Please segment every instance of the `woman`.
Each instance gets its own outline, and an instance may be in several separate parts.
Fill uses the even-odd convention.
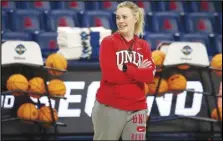
[[[144,84],[152,81],[155,74],[155,66],[151,58],[151,51],[147,42],[139,38],[138,35],[143,34],[144,18],[144,11],[132,2],[127,1],[119,4],[116,11],[116,22],[118,29],[118,31],[111,35],[103,39],[100,49],[100,55],[99,59],[102,72],[102,80],[96,96],[96,101],[92,111],[92,118],[94,129],[94,140],[118,140],[121,136],[123,140],[145,140],[146,130],[146,125],[147,107],[144,89]]]

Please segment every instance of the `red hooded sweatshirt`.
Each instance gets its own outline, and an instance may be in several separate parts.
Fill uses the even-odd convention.
[[[113,34],[104,38],[101,43],[100,49],[99,60],[102,73],[102,79],[98,90],[96,96],[97,101],[101,103],[121,110],[132,111],[138,110],[147,109],[146,96],[145,97],[144,83],[152,82],[155,72],[155,66],[151,58],[151,52],[150,47],[146,41],[141,39],[134,35],[134,40],[128,41],[120,35],[121,34],[117,32]],[[151,65],[147,68],[138,68],[139,63],[146,59],[151,60]],[[121,64],[127,64],[127,71],[125,72],[119,70],[118,67]],[[129,49],[132,44],[132,53],[129,53]]]

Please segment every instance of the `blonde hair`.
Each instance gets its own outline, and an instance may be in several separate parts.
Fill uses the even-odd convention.
[[[139,8],[135,3],[128,1],[127,1],[120,3],[117,7],[117,9],[120,8],[126,7],[132,10],[134,16],[136,17],[137,21],[135,25],[134,34],[139,35],[137,36],[142,35],[143,35],[144,25],[145,24],[144,21],[144,10],[143,8]]]

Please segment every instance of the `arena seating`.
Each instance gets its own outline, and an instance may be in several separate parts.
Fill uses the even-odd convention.
[[[43,28],[44,22],[44,18],[43,14],[39,11],[33,10],[13,10],[15,11],[10,11],[9,20],[9,25],[8,29],[12,30],[10,31],[26,32],[43,31],[44,31],[44,26]]]
[[[151,19],[152,26],[150,27],[153,32],[166,33],[178,33],[183,31],[182,29],[182,25],[180,24],[181,22],[181,15],[179,13],[173,12],[157,12],[153,14],[150,14],[149,16],[149,20],[147,21],[150,21]]]
[[[155,33],[151,34],[147,33],[146,34],[144,38],[150,45],[152,48],[150,49],[155,50],[157,45],[162,41],[169,41],[167,42],[175,41],[173,34],[169,33],[161,34],[163,33]]]
[[[112,13],[108,11],[104,11],[98,10],[96,11],[85,11],[83,14],[82,23],[82,27],[94,27],[103,26],[108,29],[115,29],[115,27],[114,22],[112,17]]]
[[[42,49],[44,56],[48,56],[48,53],[53,52],[57,50],[56,37],[57,36],[56,29],[58,25],[63,26],[83,27],[96,26],[103,26],[115,32],[116,28],[114,14],[116,7],[119,2],[111,2],[107,1],[103,2],[98,2],[94,1],[90,2],[72,1],[66,2],[58,1],[56,2],[44,1],[26,2],[20,1],[1,1],[2,11],[2,29],[1,33],[3,36],[3,40],[11,39],[30,40],[38,42]],[[144,39],[146,39],[152,47],[152,51],[160,41],[200,41],[206,45],[209,55],[212,56],[217,53],[222,52],[222,11],[221,2],[203,1],[198,1],[194,2],[190,1],[172,1],[168,2],[160,1],[152,1],[148,2],[142,1],[136,1],[134,2],[144,9],[146,14],[145,16],[146,20],[145,34]],[[95,60],[95,58],[91,60]]]
[[[215,40],[215,44],[217,51],[218,52],[222,52],[222,35],[218,35]]]
[[[47,31],[51,31],[56,32],[58,26],[65,26],[76,27],[80,27],[80,25],[77,14],[75,11],[62,9],[63,10],[53,10],[47,11],[44,13],[46,17],[46,19],[49,19],[44,21],[46,21],[47,28],[46,26],[46,29]]]
[[[2,39],[5,40],[21,40],[28,41],[32,40],[31,35],[29,33],[25,32],[6,32],[2,34]]]

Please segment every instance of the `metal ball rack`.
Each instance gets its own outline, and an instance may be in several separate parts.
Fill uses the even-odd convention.
[[[65,127],[67,125],[61,122],[55,121],[55,115],[54,117],[53,107],[50,99],[66,99],[66,97],[54,96],[50,95],[49,92],[47,85],[47,81],[49,81],[49,77],[48,70],[52,70],[60,72],[66,72],[66,70],[60,70],[43,66],[35,66],[28,64],[18,64],[14,63],[16,64],[2,65],[2,73],[3,77],[2,78],[2,82],[6,82],[9,76],[16,73],[20,73],[27,77],[28,78],[37,77],[41,77],[46,81],[44,81],[46,92],[45,94],[41,94],[41,97],[46,96],[48,100],[51,114],[52,122],[46,122],[48,123],[38,120],[32,120],[22,119],[16,116],[6,116],[2,115],[1,120],[2,123],[12,122],[23,121],[27,122],[32,123],[39,126],[39,133],[43,133],[40,135],[42,135],[41,140],[44,140],[46,135],[46,129],[47,131],[46,125],[54,128],[54,131],[52,135],[54,136],[54,140],[57,140],[58,132],[58,126]],[[20,96],[24,96],[29,97],[29,91],[20,91],[22,90],[9,91],[5,89],[6,90],[0,93],[4,96],[8,95],[12,95],[13,91],[21,94]],[[41,103],[39,97],[38,99],[38,103],[34,103],[32,104],[36,104],[39,109],[41,107]],[[2,102],[2,106],[1,110],[4,110],[5,97],[3,97]],[[32,95],[36,95],[40,96],[40,93],[36,93],[32,92]],[[2,133],[2,137],[6,136],[10,136],[11,135]],[[39,134],[33,134],[33,136],[39,136]],[[6,85],[6,83],[3,84]],[[4,130],[4,128],[1,129]]]

